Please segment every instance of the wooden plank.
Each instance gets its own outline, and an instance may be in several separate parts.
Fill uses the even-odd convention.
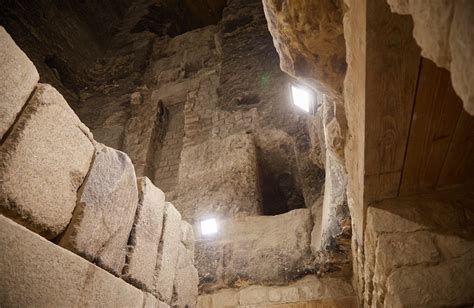
[[[434,191],[436,187],[462,108],[462,103],[452,88],[449,71],[437,67],[431,60],[423,59],[422,62],[417,90],[414,110],[400,188],[399,195],[404,196],[419,193]]]
[[[457,124],[455,132],[449,148],[449,150],[437,185],[439,189],[465,184],[474,183],[474,116],[471,116],[463,110]]]
[[[398,192],[412,114],[420,60],[420,50],[412,36],[412,21],[410,17],[391,13],[387,1],[373,0],[368,0],[367,6],[366,88],[365,127],[365,192],[364,201],[367,205],[374,201],[396,196]]]

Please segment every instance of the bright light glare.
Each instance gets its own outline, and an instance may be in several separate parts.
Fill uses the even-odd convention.
[[[215,219],[213,218],[209,218],[211,219],[208,219],[201,221],[201,231],[202,235],[208,235],[217,233],[217,224]]]
[[[311,94],[306,90],[292,85],[291,87],[291,91],[293,102],[295,105],[307,112],[311,111],[310,110],[311,98]]]

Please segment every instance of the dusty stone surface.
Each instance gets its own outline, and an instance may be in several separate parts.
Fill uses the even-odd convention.
[[[178,264],[177,262],[176,272],[174,280],[173,293],[173,306],[184,307],[196,307],[198,295],[198,285],[199,281],[197,269],[194,266],[194,256],[193,252],[189,250],[182,243],[179,247]]]
[[[117,275],[121,275],[125,260],[127,243],[134,219],[138,201],[137,185],[133,166],[127,154],[99,144],[96,147],[95,157],[89,173],[78,194],[78,199],[72,220],[58,244],[82,256]]]
[[[182,233],[181,228],[181,216],[171,203],[167,202],[165,204],[163,228],[162,238],[159,246],[155,276],[153,293],[161,300],[167,303],[171,303],[173,292],[173,288],[176,272],[176,267],[178,263],[179,248],[181,244]]]
[[[39,79],[38,73],[35,67],[25,54],[15,43],[11,37],[1,25],[0,27],[0,67],[2,67],[2,77],[0,83],[0,139],[2,139],[6,132],[11,127],[30,95],[33,91]]]
[[[0,299],[2,306],[13,307],[135,307],[139,308],[143,307],[145,294],[138,289],[78,256],[48,241],[5,217],[0,214],[0,249],[2,253],[0,257],[0,274],[2,278],[0,282]]]
[[[153,290],[154,274],[157,260],[158,248],[161,237],[163,226],[163,219],[165,203],[165,195],[161,190],[154,186],[147,177],[137,178],[139,200],[135,219],[128,243],[128,248],[126,265],[123,270],[123,275],[124,279],[142,289]]]
[[[433,1],[425,0],[421,1],[405,0],[386,0],[390,5],[392,12],[402,14],[411,15],[413,19],[414,25],[413,35],[419,45],[422,49],[422,56],[431,59],[439,66],[446,68],[450,70],[453,87],[464,103],[464,108],[469,114],[474,115],[474,95],[472,87],[474,80],[473,73],[474,69],[474,65],[466,65],[466,63],[471,63],[474,56],[474,21],[472,17],[474,13],[474,2],[467,0],[445,1]]]
[[[364,267],[365,288],[364,293],[364,305],[411,306],[454,306],[473,302],[474,294],[471,287],[474,281],[471,269],[474,267],[474,236],[473,221],[474,205],[472,192],[454,191],[411,197],[386,200],[368,209],[366,236],[364,243],[365,258]]]
[[[199,272],[200,288],[204,291],[226,287],[237,287],[250,284],[283,284],[299,278],[312,271],[312,265],[313,259],[310,248],[310,233],[313,226],[309,209],[298,209],[281,215],[271,216],[253,216],[223,220],[218,222],[219,231],[215,238],[198,239],[196,243],[196,254],[195,265]],[[260,260],[265,260],[264,264]]]
[[[215,139],[202,144],[186,148],[182,151],[180,170],[180,185],[178,198],[176,204],[184,219],[191,222],[196,221],[209,214],[220,217],[229,217],[239,213],[248,214],[258,214],[260,209],[259,190],[257,183],[257,169],[255,144],[251,135],[244,134],[229,136],[223,140]],[[233,177],[227,177],[230,173]]]
[[[310,132],[311,141],[318,140],[321,145],[312,151],[314,161],[325,167],[324,202],[320,204],[314,199],[306,205],[313,208],[315,226],[313,232],[312,247],[317,259],[319,273],[338,270],[350,264],[350,248],[351,222],[346,191],[347,183],[347,175],[344,149],[346,144],[347,125],[343,95],[343,80],[346,70],[346,57],[343,27],[343,13],[344,3],[340,1],[297,2],[291,1],[269,1],[263,1],[269,29],[273,37],[273,41],[280,57],[280,65],[282,70],[295,77],[304,84],[315,89],[317,104],[321,106],[317,109]]]
[[[190,251],[194,254],[194,249],[195,239],[193,227],[188,223],[184,221],[181,222],[182,237],[181,241],[186,249]]]
[[[287,286],[251,286],[240,289],[223,289],[211,294],[203,294],[199,296],[197,307],[204,308],[231,307],[253,307],[268,304],[276,304],[304,302],[321,299],[339,298],[354,297],[354,293],[349,282],[341,278],[318,278],[314,276],[307,276]]]
[[[0,191],[1,213],[12,218],[36,232],[48,238],[52,238],[64,231],[72,216],[76,201],[76,193],[88,171],[94,150],[91,134],[70,108],[62,96],[51,85],[39,84],[35,93],[0,149],[1,165],[1,183]]]
[[[306,1],[302,2],[269,0],[263,2],[270,32],[273,37],[274,44],[280,57],[280,65],[282,70],[295,77],[304,79],[321,92],[330,96],[342,97],[342,83],[346,68],[343,29],[342,25],[343,11],[343,1]]]

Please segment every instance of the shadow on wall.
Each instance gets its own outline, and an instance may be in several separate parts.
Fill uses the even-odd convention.
[[[289,139],[279,139],[257,145],[258,182],[260,187],[262,198],[262,215],[276,215],[285,213],[298,208],[305,208],[305,203],[301,186],[297,179],[298,170],[296,164],[296,156],[293,144]]]

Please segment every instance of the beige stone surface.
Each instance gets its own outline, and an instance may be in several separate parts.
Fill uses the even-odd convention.
[[[208,290],[216,287],[236,287],[247,284],[274,283],[283,284],[299,278],[307,272],[312,270],[314,260],[310,247],[310,235],[312,228],[311,215],[309,209],[297,209],[284,214],[272,216],[253,216],[221,220],[217,220],[219,231],[214,237],[198,238],[196,245],[195,265],[199,272],[201,290]]]
[[[181,216],[171,203],[167,202],[165,203],[164,218],[164,224],[162,237],[159,248],[155,275],[154,288],[154,294],[161,300],[167,303],[171,303],[173,292],[173,288],[178,260],[179,248],[181,244],[181,240],[182,236],[181,232]]]
[[[156,265],[158,252],[158,248],[161,237],[163,226],[163,219],[165,203],[165,194],[159,189],[146,177],[142,177],[137,180],[139,196],[138,206],[134,223],[128,243],[127,263],[123,271],[123,278],[138,287],[148,290],[153,290],[154,272]]]
[[[182,237],[181,242],[183,243],[187,250],[192,251],[193,255],[194,253],[194,248],[195,240],[194,231],[192,225],[185,221],[182,221],[181,225],[182,233]]]
[[[371,306],[385,305],[389,307],[440,306],[457,306],[471,303],[474,298],[473,286],[474,252],[474,241],[473,216],[474,206],[472,192],[448,191],[432,194],[387,200],[368,208],[364,247],[363,277],[365,281],[364,305]]]
[[[184,245],[180,245],[178,260],[174,282],[173,291],[173,306],[184,307],[196,307],[198,295],[198,284],[199,282],[198,273],[194,265],[194,257],[192,251],[189,251]]]
[[[385,304],[390,307],[408,307],[423,306],[427,307],[438,306],[461,306],[471,304],[474,300],[474,291],[472,287],[474,284],[474,277],[473,273],[474,265],[474,258],[472,254],[450,262],[432,266],[425,266],[407,267],[395,269],[389,277],[386,285],[387,291],[385,298]]]
[[[449,42],[452,58],[450,69],[453,88],[463,101],[464,108],[470,115],[474,115],[474,31],[474,2],[469,0],[458,0],[455,6],[453,20],[450,33]]]
[[[2,307],[143,307],[144,293],[120,279],[92,264],[80,257],[48,241],[5,217],[0,214],[0,248],[1,252],[0,257],[0,300]]]
[[[181,154],[178,192],[178,196],[175,202],[177,208],[183,216],[183,219],[192,223],[210,215],[222,217],[231,217],[238,214],[243,215],[258,214],[260,210],[260,194],[257,179],[257,161],[255,144],[253,138],[250,134],[235,134],[223,139],[215,138],[201,144],[184,148]]]
[[[0,149],[0,159],[2,168],[0,170],[0,212],[12,218],[36,232],[48,238],[52,238],[63,232],[70,220],[76,203],[76,193],[88,171],[94,150],[91,133],[80,121],[58,91],[49,85],[39,84],[35,93]]]
[[[346,69],[344,37],[342,24],[343,12],[343,1],[332,1],[328,0],[318,1],[264,0],[263,2],[269,30],[273,37],[273,41],[280,57],[280,65],[282,70],[295,77],[304,79],[321,92],[328,95],[342,97],[342,83]]]
[[[38,73],[34,65],[20,48],[16,44],[4,28],[0,25],[0,67],[2,71],[2,76],[0,79],[0,139],[2,139],[6,132],[12,125],[34,89],[39,79]]]
[[[302,303],[316,300],[327,299],[337,299],[354,297],[354,293],[351,284],[347,281],[341,278],[318,278],[315,276],[307,276],[287,286],[251,286],[238,289],[223,289],[211,294],[203,294],[199,296],[197,307],[204,308],[231,307],[264,307],[264,305],[291,303]]]
[[[95,158],[88,175],[78,194],[77,205],[72,220],[59,244],[64,247],[80,255],[117,275],[121,274],[125,261],[126,249],[138,202],[138,195],[136,179],[132,163],[126,154],[98,143]]]
[[[414,27],[413,34],[418,44],[422,49],[422,56],[431,59],[439,66],[446,68],[450,70],[453,87],[463,101],[465,110],[472,115],[474,114],[474,95],[472,87],[474,83],[474,66],[473,62],[474,54],[474,18],[472,17],[474,13],[474,2],[469,0],[387,0],[391,7],[392,12],[409,15],[413,17]]]

